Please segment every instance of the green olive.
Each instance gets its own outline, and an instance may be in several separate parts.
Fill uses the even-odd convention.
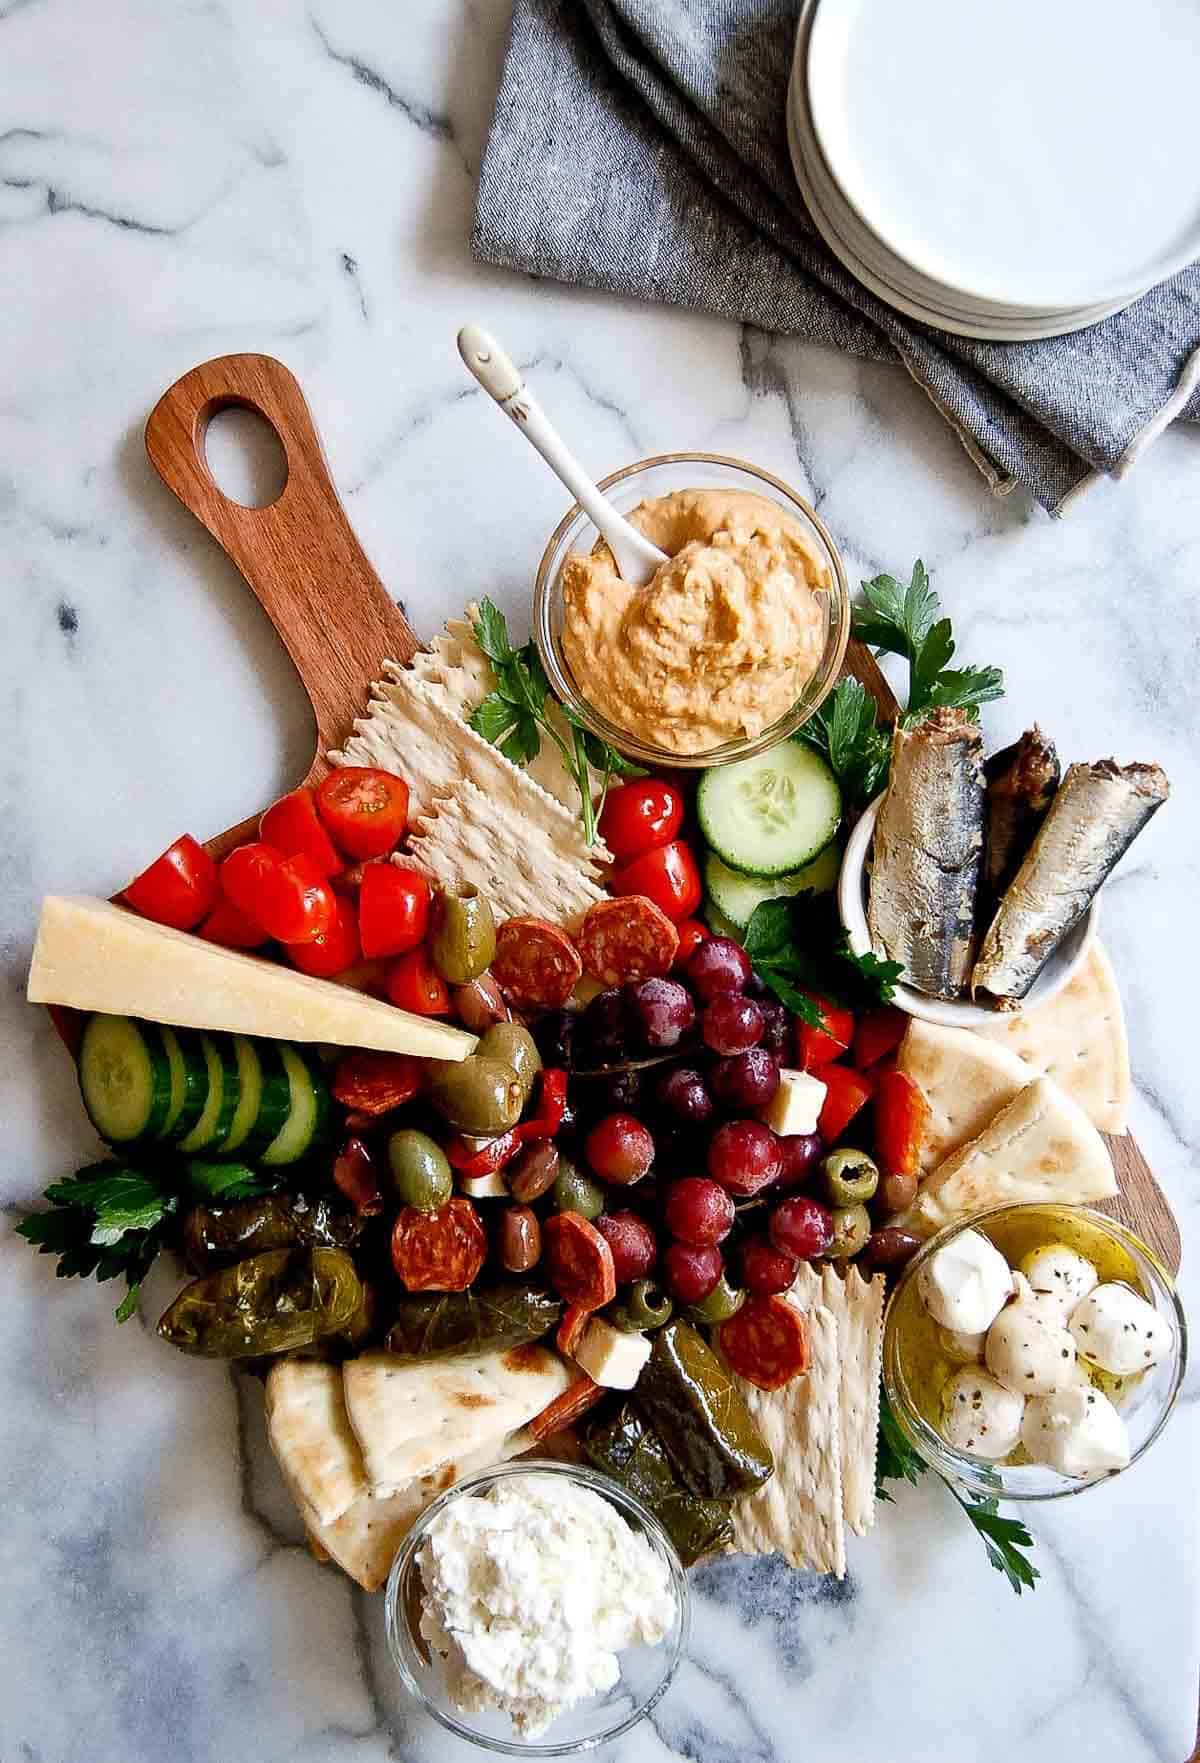
[[[524,1107],[525,1095],[522,1085],[511,1065],[498,1059],[475,1054],[460,1062],[438,1061],[429,1065],[428,1094],[433,1107],[458,1131],[477,1136],[495,1135],[506,1131],[517,1123]]]
[[[492,909],[487,899],[471,887],[458,892],[442,891],[436,903],[431,953],[434,964],[443,978],[453,985],[466,985],[486,971],[495,955],[496,943],[496,927]]]
[[[515,1072],[523,1094],[523,1105],[527,1104],[537,1076],[542,1068],[542,1061],[533,1037],[527,1028],[517,1022],[502,1022],[494,1025],[482,1036],[476,1049],[476,1056],[501,1062]]]
[[[578,1213],[590,1221],[599,1216],[605,1207],[605,1193],[601,1185],[567,1159],[562,1158],[553,1189],[553,1200],[557,1211]]]
[[[633,1282],[629,1290],[626,1306],[633,1328],[640,1330],[652,1330],[663,1326],[669,1320],[673,1310],[672,1300],[652,1279],[643,1278]]]
[[[454,1189],[451,1167],[441,1147],[428,1135],[414,1129],[404,1128],[391,1133],[387,1147],[392,1189],[402,1204],[426,1211],[436,1211],[451,1198]]]
[[[855,1256],[865,1247],[872,1232],[870,1215],[864,1205],[857,1204],[851,1206],[832,1209],[833,1237],[825,1259],[841,1259]]]
[[[874,1197],[879,1184],[879,1172],[875,1163],[866,1153],[850,1148],[833,1151],[824,1158],[821,1167],[823,1181],[831,1205],[835,1208],[849,1208],[866,1203]]]
[[[745,1300],[745,1289],[731,1286],[724,1271],[716,1286],[703,1300],[688,1307],[688,1317],[706,1324],[714,1324],[726,1320],[738,1311]]]

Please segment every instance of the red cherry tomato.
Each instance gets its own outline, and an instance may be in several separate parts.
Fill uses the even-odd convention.
[[[274,847],[258,841],[237,848],[223,861],[220,871],[221,888],[239,912],[261,925],[266,934],[286,944],[309,942],[329,931],[334,919],[335,896],[327,880],[306,855],[283,857]]]
[[[338,848],[351,858],[363,860],[388,855],[405,832],[408,820],[409,790],[404,780],[385,771],[364,767],[344,767],[331,771],[316,789],[316,807],[322,821]]]
[[[692,917],[703,898],[700,876],[691,848],[682,840],[676,841],[651,850],[614,870],[610,880],[611,891],[617,895],[645,895],[675,922]]]
[[[833,1144],[846,1129],[851,1121],[871,1096],[873,1086],[870,1078],[848,1067],[832,1064],[814,1069],[811,1074],[826,1085],[826,1094],[818,1120],[818,1131],[827,1144]]]
[[[678,833],[684,815],[684,799],[678,788],[662,779],[650,777],[627,783],[608,792],[600,818],[598,831],[617,862],[621,863],[672,842]]]
[[[359,928],[363,955],[369,959],[402,954],[415,948],[424,941],[428,928],[432,892],[424,876],[414,870],[387,862],[373,862],[364,865],[358,900]]]
[[[693,918],[687,918],[676,925],[679,942],[674,965],[683,968],[701,943],[710,938],[711,932],[701,921]]]
[[[212,909],[218,894],[217,867],[212,857],[191,835],[182,835],[128,885],[122,896],[125,902],[141,915],[156,922],[183,930],[192,929]]]
[[[342,870],[343,863],[332,841],[317,815],[314,792],[305,786],[280,798],[260,817],[259,839],[273,846],[287,856],[306,854],[312,859],[322,874],[328,879]]]
[[[448,987],[434,966],[425,948],[418,947],[400,956],[388,970],[385,983],[388,999],[398,1007],[419,1015],[442,1015],[450,1012],[450,996]]]
[[[285,950],[291,963],[301,972],[320,978],[333,978],[359,962],[361,954],[356,917],[352,903],[343,896],[336,895],[333,920],[328,930],[310,941],[286,945]]]
[[[849,1046],[854,1035],[855,1021],[852,1011],[837,1006],[823,996],[809,992],[808,996],[816,1007],[823,1026],[815,1028],[798,1018],[796,1025],[796,1046],[797,1062],[801,1071],[812,1072],[817,1067],[840,1059]]]
[[[212,911],[199,926],[196,934],[205,940],[227,948],[245,950],[257,948],[268,940],[266,933],[255,921],[244,914],[227,898],[221,897]]]

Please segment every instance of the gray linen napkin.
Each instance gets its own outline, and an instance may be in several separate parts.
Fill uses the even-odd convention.
[[[990,344],[956,337],[905,318],[859,284],[827,249],[806,213],[788,157],[784,104],[800,0],[515,0],[510,44],[478,188],[473,250],[481,259],[535,275],[689,307],[875,359],[899,359],[955,428],[998,494],[1024,483],[1051,513],[1060,513],[1097,472],[1121,475],[1169,420],[1200,420],[1200,264],[1191,266],[1114,317],[1075,335],[1031,343]]]

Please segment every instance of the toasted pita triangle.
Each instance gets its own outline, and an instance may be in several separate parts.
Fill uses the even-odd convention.
[[[946,1028],[913,1018],[898,1051],[897,1065],[917,1083],[929,1104],[930,1114],[919,1154],[919,1168],[924,1177],[953,1152],[980,1133],[1000,1109],[1018,1094],[1033,1076],[1016,1052],[966,1030]]]
[[[268,1439],[293,1498],[312,1514],[319,1527],[334,1523],[369,1489],[361,1454],[347,1416],[340,1368],[320,1361],[295,1358],[275,1363],[266,1380],[265,1402]]]

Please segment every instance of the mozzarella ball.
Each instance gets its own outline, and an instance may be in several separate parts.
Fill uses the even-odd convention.
[[[1019,1267],[1036,1293],[1051,1295],[1060,1306],[1064,1320],[1077,1303],[1097,1285],[1098,1277],[1095,1267],[1085,1257],[1061,1243],[1051,1243],[1032,1250],[1022,1258]]]
[[[1027,1396],[1047,1394],[1068,1386],[1075,1374],[1076,1353],[1073,1338],[1062,1323],[1048,1320],[1048,1311],[1041,1307],[1023,1274],[1016,1275],[1016,1293],[989,1328],[985,1348],[985,1361],[991,1374],[1009,1390]]]
[[[949,1378],[943,1388],[941,1399],[942,1415],[940,1429],[943,1437],[952,1448],[964,1454],[983,1461],[997,1461],[1008,1455],[1018,1442],[1025,1404],[1023,1397],[1012,1393],[981,1367],[964,1367]]]
[[[938,1323],[935,1327],[935,1334],[939,1347],[946,1357],[957,1363],[963,1364],[982,1363],[984,1355],[986,1332],[967,1332],[948,1328]]]
[[[1021,1442],[1032,1460],[1050,1466],[1065,1475],[1081,1479],[1124,1468],[1130,1461],[1130,1445],[1126,1426],[1120,1414],[1102,1392],[1080,1381],[1059,1391],[1033,1398],[1027,1403],[1020,1431]]]
[[[1103,1370],[1119,1375],[1130,1375],[1159,1363],[1171,1350],[1174,1335],[1170,1324],[1149,1302],[1123,1282],[1105,1282],[1086,1295],[1070,1312],[1069,1327],[1080,1356]]]
[[[966,1230],[930,1257],[917,1274],[918,1294],[935,1323],[958,1332],[973,1334],[986,1331],[1001,1309],[1012,1290],[1013,1276],[1005,1259],[987,1238],[975,1230]]]

